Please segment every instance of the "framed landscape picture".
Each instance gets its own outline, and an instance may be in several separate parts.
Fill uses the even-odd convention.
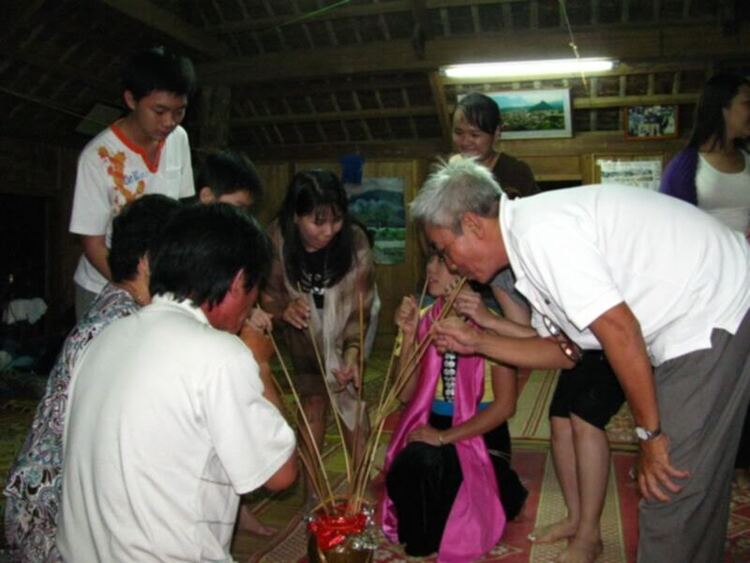
[[[629,106],[625,108],[625,121],[624,126],[626,139],[637,140],[671,139],[678,137],[678,105],[638,105],[636,106]]]
[[[498,103],[501,110],[503,124],[502,129],[502,139],[513,139],[563,138],[572,136],[572,122],[570,96],[570,89],[552,89],[550,90],[526,90],[495,92],[486,94]]]
[[[373,254],[376,264],[397,264],[405,262],[406,240],[406,212],[404,202],[404,177],[384,177],[370,178],[364,177],[360,184],[346,183],[345,187],[349,197],[349,211],[363,223],[373,238]]]

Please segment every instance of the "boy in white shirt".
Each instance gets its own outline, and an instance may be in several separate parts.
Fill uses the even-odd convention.
[[[173,54],[162,48],[153,48],[136,54],[128,63],[123,76],[123,98],[130,113],[100,133],[86,145],[79,158],[70,228],[70,232],[81,235],[83,252],[74,276],[76,288],[76,316],[80,317],[111,276],[107,263],[108,245],[112,220],[125,204],[147,193],[160,193],[176,199],[192,196],[194,192],[191,159],[187,133],[179,126],[184,117],[189,97],[195,88],[195,74],[191,60]]]

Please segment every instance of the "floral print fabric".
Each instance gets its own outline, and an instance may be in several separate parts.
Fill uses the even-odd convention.
[[[6,537],[16,559],[27,562],[60,561],[55,545],[56,521],[60,505],[62,481],[61,475],[63,430],[70,378],[77,363],[91,340],[104,328],[116,319],[130,315],[139,308],[128,292],[110,284],[105,287],[92,304],[91,308],[67,337],[48,379],[46,391],[39,403],[31,428],[22,448],[9,474],[4,492],[6,497],[5,524]]]

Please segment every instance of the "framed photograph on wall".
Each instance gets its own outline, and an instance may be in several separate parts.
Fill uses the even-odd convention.
[[[503,124],[502,133],[502,139],[528,139],[572,137],[572,119],[569,89],[552,89],[548,90],[522,90],[485,93],[497,102],[501,110]]]
[[[628,106],[624,108],[625,120],[624,126],[626,139],[635,140],[675,139],[678,135],[678,105],[638,105],[636,106]]]

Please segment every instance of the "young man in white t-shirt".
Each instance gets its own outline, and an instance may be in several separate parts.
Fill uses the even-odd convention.
[[[57,538],[58,548],[65,561],[230,561],[229,551],[240,495],[263,486],[275,491],[287,487],[296,479],[295,435],[277,408],[266,398],[255,357],[237,336],[257,298],[259,284],[270,266],[272,251],[268,238],[253,220],[232,206],[219,204],[186,206],[171,219],[150,255],[152,303],[128,318],[113,323],[93,341],[71,378],[69,404],[65,421],[62,507]]]
[[[570,362],[569,342],[558,340],[561,333],[582,349],[602,349],[622,386],[634,418],[640,446],[639,484],[642,495],[639,518],[639,561],[721,561],[729,511],[732,468],[750,392],[750,248],[743,237],[689,204],[646,190],[621,186],[587,186],[544,193],[531,198],[507,200],[486,170],[471,161],[448,164],[429,178],[412,204],[412,216],[424,224],[427,237],[455,271],[484,283],[509,265],[517,278],[516,287],[528,300],[533,310],[532,323],[541,337],[521,339],[474,331],[451,320],[435,324],[436,345],[462,353],[480,353],[513,365],[532,367]]]
[[[76,291],[76,313],[79,318],[111,277],[107,263],[108,245],[112,220],[125,204],[147,193],[160,193],[176,199],[192,196],[194,192],[192,167],[187,133],[179,126],[184,117],[189,98],[195,87],[195,74],[191,61],[160,48],[154,48],[135,54],[126,67],[123,76],[123,98],[130,113],[100,133],[86,145],[79,158],[70,228],[70,232],[81,235],[83,252],[74,276]]]

